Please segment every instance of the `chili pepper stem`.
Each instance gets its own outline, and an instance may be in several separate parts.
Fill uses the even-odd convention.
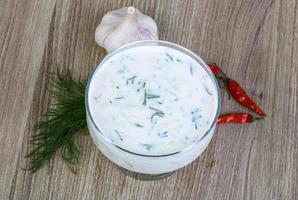
[[[265,119],[267,118],[264,116],[252,116],[251,119],[252,123],[254,121]]]
[[[228,94],[228,98],[230,101],[231,97],[231,94],[228,88],[228,84],[229,80],[230,80],[226,74],[222,71],[221,70],[216,63],[213,63],[208,66],[212,66],[213,64],[214,68],[213,69],[217,71],[215,72],[214,73],[214,74],[218,80],[219,80],[224,84],[224,88],[225,86],[227,90],[226,90]]]
[[[223,82],[224,86],[225,87],[228,94],[228,100],[230,100],[232,95],[228,87],[228,83],[231,79],[228,78],[225,74],[221,72],[219,76],[217,76],[218,80],[221,80]]]
[[[224,72],[222,72],[216,63],[211,63],[213,64],[209,64],[209,66],[214,66],[214,67],[210,69],[214,69],[214,71],[212,70],[217,79],[223,83],[227,90],[226,90],[228,93],[228,98],[230,101],[231,95],[231,94],[229,90],[228,89],[228,83],[229,79]],[[219,84],[221,88],[223,87]]]

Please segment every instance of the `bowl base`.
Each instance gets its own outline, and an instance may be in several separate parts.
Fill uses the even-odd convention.
[[[122,172],[131,177],[137,179],[145,181],[152,181],[161,179],[169,176],[173,174],[174,172],[175,174],[175,171],[166,173],[153,175],[147,174],[145,174],[133,172],[118,166],[118,167]]]

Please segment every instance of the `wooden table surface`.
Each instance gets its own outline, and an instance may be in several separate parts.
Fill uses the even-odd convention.
[[[0,0],[0,7],[0,182],[0,199],[89,199],[152,199],[156,200],[167,199],[213,199],[217,200],[262,199],[298,199],[298,108],[298,0],[190,0],[186,1],[174,0],[170,1],[160,0],[42,0]],[[76,140],[83,154],[77,167],[78,174],[72,174],[58,155],[54,159],[51,173],[46,167],[32,175],[21,168],[26,166],[27,161],[24,157],[30,150],[29,140],[34,123],[49,104],[50,98],[45,89],[48,82],[47,74],[59,68],[72,68],[75,77],[86,77],[105,53],[94,41],[94,31],[101,18],[107,11],[131,4],[154,18],[158,24],[160,39],[178,43],[196,52],[207,62],[217,62],[226,73],[240,82],[257,103],[261,105],[268,114],[267,120],[248,125],[227,125],[218,127],[211,143],[202,155],[192,163],[168,178],[151,182],[140,181],[126,176],[98,151],[89,136],[78,136]],[[246,112],[247,110],[238,105],[223,93],[223,113],[231,111]],[[214,166],[210,166],[210,161],[215,161]]]

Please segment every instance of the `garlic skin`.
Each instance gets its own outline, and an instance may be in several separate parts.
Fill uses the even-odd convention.
[[[95,34],[95,39],[96,43],[106,49],[108,53],[121,46],[131,42],[145,40],[158,40],[157,26],[154,20],[150,17],[141,13],[140,11],[133,7],[124,7],[117,10],[110,11],[104,15],[100,23],[96,29]]]

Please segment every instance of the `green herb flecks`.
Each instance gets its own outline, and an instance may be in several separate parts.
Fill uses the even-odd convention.
[[[147,99],[159,98],[160,96],[159,95],[151,94],[147,94]]]
[[[161,110],[151,107],[148,108],[157,112],[163,113],[164,114]]]
[[[193,74],[193,69],[191,64],[189,67],[189,69],[192,76]]]
[[[165,113],[155,108],[151,107],[148,108],[152,110],[156,112],[152,114],[150,119],[151,119],[152,124],[154,121],[154,117],[157,117],[155,116],[160,117],[164,117],[165,115]]]
[[[180,59],[176,59],[177,62],[182,63],[182,61]]]
[[[166,56],[172,61],[174,60],[172,56],[168,54],[170,53],[166,52]]]
[[[44,115],[43,114],[39,122],[35,125],[34,133],[31,137],[30,142],[34,147],[30,153],[25,157],[29,159],[29,163],[26,169],[33,173],[40,169],[46,164],[50,164],[51,159],[52,159],[57,151],[60,150],[61,157],[68,167],[74,172],[71,166],[78,163],[80,153],[75,143],[74,138],[75,134],[80,130],[86,128],[86,115],[84,102],[85,100],[85,91],[86,81],[74,81],[68,69],[62,73],[58,72],[50,75],[50,85],[49,92],[55,101]]]
[[[163,114],[165,113],[161,113],[157,112],[153,114],[152,113],[151,120],[152,124],[154,121],[153,120],[155,116],[162,117],[166,116]]]
[[[145,105],[146,107],[147,103],[147,92],[145,88],[144,92],[144,96],[143,105]]]
[[[168,131],[164,131],[166,132],[158,133],[158,135],[159,137],[164,138],[168,137]]]
[[[154,147],[153,146],[152,144],[142,144],[143,147],[149,151],[152,151],[150,150]]]
[[[132,77],[127,79],[126,82],[127,86],[129,84],[134,84],[134,79],[135,81],[136,76],[132,76]]]
[[[199,108],[195,108],[192,112],[191,110],[192,121],[194,124],[195,129],[197,130],[199,125],[200,126],[201,126],[208,123],[207,121],[203,120],[203,116],[201,114],[201,110]]]
[[[212,96],[213,95],[209,90],[207,87],[207,86],[204,85],[205,90],[208,95]]]
[[[116,130],[114,130],[120,140],[123,141],[123,138],[118,130],[114,129]]]
[[[138,123],[136,123],[135,126],[142,128],[144,126]]]
[[[147,82],[143,82],[143,86],[144,90],[143,89],[144,93],[143,104],[144,105],[146,106],[147,104],[147,100],[160,98],[160,95],[148,93],[146,87],[145,89],[146,83]],[[139,90],[141,89],[137,89],[137,92],[141,91]]]

